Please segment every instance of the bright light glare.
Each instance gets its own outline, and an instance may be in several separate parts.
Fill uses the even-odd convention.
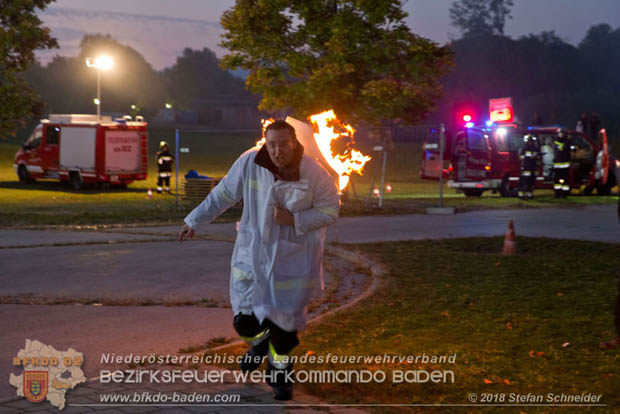
[[[472,122],[468,122],[464,125],[468,128],[472,128],[474,125],[474,123]]]
[[[472,120],[472,116],[468,114],[464,114],[466,115],[463,115],[463,120],[466,122],[468,122]]]
[[[96,105],[100,105],[100,100],[98,98],[94,98],[93,101],[94,104]]]
[[[89,67],[93,67],[100,70],[108,70],[112,68],[114,64],[114,59],[109,56],[103,55],[97,57],[94,59],[90,58],[86,58],[86,65]]]
[[[507,130],[504,128],[498,128],[496,132],[497,132],[498,136],[502,137],[506,136]]]
[[[491,127],[493,125],[493,121],[489,120],[486,121],[486,126],[489,127]]]

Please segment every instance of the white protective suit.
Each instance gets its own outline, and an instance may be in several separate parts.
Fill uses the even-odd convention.
[[[306,322],[307,305],[318,282],[323,280],[322,258],[327,226],[335,222],[339,213],[340,204],[337,187],[332,177],[319,163],[306,155],[302,156],[299,168],[300,181],[288,181],[276,180],[271,170],[254,163],[259,150],[255,148],[245,152],[235,162],[227,174],[200,205],[195,208],[185,219],[185,223],[195,230],[200,223],[209,223],[227,209],[243,199],[244,205],[242,216],[231,262],[230,298],[234,314],[255,314],[261,324],[266,317],[285,331],[303,330]],[[282,226],[274,223],[274,207],[277,202],[293,213],[295,226]]]

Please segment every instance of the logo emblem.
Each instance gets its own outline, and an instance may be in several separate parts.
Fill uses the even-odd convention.
[[[24,371],[23,392],[26,399],[32,402],[39,402],[45,400],[48,393],[48,384],[49,380],[48,371]]]

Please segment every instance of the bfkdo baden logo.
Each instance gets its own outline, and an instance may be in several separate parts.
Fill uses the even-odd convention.
[[[13,367],[24,367],[21,375],[10,374],[9,383],[17,388],[16,394],[25,398],[29,401],[36,403],[47,400],[54,406],[60,409],[65,408],[65,395],[68,389],[72,389],[78,384],[87,381],[81,368],[84,360],[83,355],[71,348],[66,351],[59,351],[52,347],[35,340],[26,339],[25,349],[21,349],[13,359]]]
[[[49,375],[48,371],[24,371],[23,376],[23,392],[26,399],[32,402],[39,402],[44,400],[48,393]]]

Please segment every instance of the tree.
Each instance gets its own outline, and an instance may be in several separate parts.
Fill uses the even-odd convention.
[[[81,41],[79,55],[74,57],[56,56],[44,67],[37,64],[31,66],[26,73],[26,79],[44,99],[50,111],[56,113],[92,113],[97,111],[92,99],[96,97],[97,77],[96,69],[86,67],[85,61],[87,57],[92,58],[105,53],[112,57],[115,63],[111,70],[102,72],[101,79],[102,111],[106,112],[129,113],[132,104],[142,108],[139,114],[148,116],[156,113],[164,104],[166,96],[165,83],[162,76],[156,71],[151,66],[139,52],[129,46],[121,44],[108,35],[86,34]]]
[[[179,102],[182,106],[189,107],[193,100],[201,98],[213,98],[219,95],[230,95],[243,96],[247,94],[244,88],[242,80],[223,70],[219,66],[219,62],[215,54],[207,48],[200,50],[194,50],[190,48],[185,48],[182,55],[177,58],[175,65],[163,71],[163,75],[168,83],[171,97],[175,102]]]
[[[222,59],[221,66],[228,69],[242,68],[250,72],[246,80],[246,87],[263,95],[258,108],[265,110],[291,109],[294,115],[302,117],[331,108],[344,119],[350,122],[364,120],[375,124],[385,119],[401,119],[408,123],[416,123],[430,112],[442,91],[437,80],[451,68],[452,51],[410,32],[404,21],[405,14],[400,0],[279,0],[275,1],[253,0],[237,0],[234,6],[223,14],[221,23],[225,30],[222,46],[231,52]]]
[[[42,26],[42,22],[36,15],[35,8],[44,9],[52,0],[0,0],[0,136],[13,132],[17,126],[25,124],[30,118],[42,114],[44,107],[42,100],[28,85],[21,74],[35,61],[34,50],[44,48],[53,48],[58,46],[56,40],[50,36],[49,29]]]
[[[87,75],[88,86],[84,88],[88,93],[90,103],[95,95],[96,87],[96,71],[85,66],[86,57],[95,57],[101,54],[111,55],[115,62],[113,68],[103,74],[101,79],[102,89],[102,107],[104,111],[128,113],[132,104],[140,106],[146,114],[153,114],[164,105],[166,92],[164,82],[160,73],[154,70],[151,65],[140,52],[129,46],[121,44],[109,35],[88,34],[83,37],[80,46],[80,52],[77,63],[79,70]]]
[[[452,3],[449,11],[452,25],[460,29],[464,36],[498,35],[503,36],[506,19],[512,18],[510,12],[514,0],[459,0]]]

